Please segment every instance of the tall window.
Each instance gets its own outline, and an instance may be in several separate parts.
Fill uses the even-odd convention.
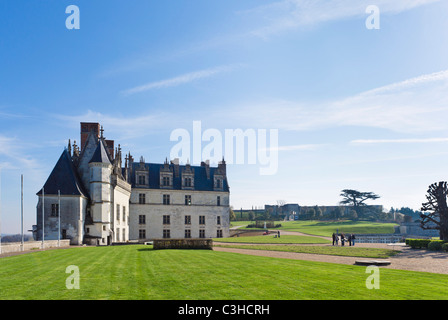
[[[170,177],[164,177],[163,176],[162,181],[163,186],[170,186]]]
[[[120,206],[118,203],[116,206],[116,219],[119,220],[120,220]]]
[[[191,238],[191,230],[189,229],[185,229],[185,238]]]
[[[217,224],[220,225],[221,223],[221,216],[217,216]]]
[[[163,195],[163,204],[165,205],[169,205],[170,203],[170,195]]]
[[[184,181],[184,186],[187,187],[192,187],[192,178],[188,177],[186,177]]]
[[[165,225],[169,225],[170,223],[170,215],[163,215],[163,224]]]
[[[117,241],[120,242],[121,241],[120,238],[120,230],[118,227],[116,230]]]
[[[138,178],[138,184],[141,185],[145,185],[146,183],[146,179],[144,178],[147,178],[143,175],[139,175]]]
[[[203,229],[199,230],[199,238],[205,238],[205,230],[201,230]]]
[[[199,224],[204,225],[205,223],[205,216],[199,216]]]
[[[126,220],[126,208],[127,207],[123,206],[123,219],[122,219],[124,223]]]
[[[146,224],[146,215],[139,215],[139,224]]]
[[[146,239],[146,230],[144,229],[140,229],[139,232],[139,239]]]
[[[185,195],[185,205],[191,205],[191,195]]]
[[[221,181],[222,180],[218,179],[216,181],[216,188],[221,188]]]
[[[190,215],[186,215],[185,218],[185,223],[186,225],[190,225],[191,223],[191,216]]]
[[[220,229],[218,230],[217,231],[217,238],[222,238],[223,237],[223,233],[221,229]]]
[[[146,195],[142,193],[140,193],[139,196],[139,204],[145,204],[146,202]]]
[[[163,238],[170,238],[170,230],[168,229],[164,229],[163,232]]]
[[[58,217],[59,209],[59,204],[55,203],[57,204],[52,204],[51,207],[51,216],[54,217]]]
[[[221,200],[220,196],[217,196],[217,206],[220,206],[221,204]]]

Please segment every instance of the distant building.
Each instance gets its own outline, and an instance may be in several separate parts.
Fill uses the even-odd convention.
[[[159,238],[208,238],[229,236],[229,189],[226,172],[226,164],[224,160],[215,168],[204,162],[200,166],[180,165],[176,160],[162,164],[145,163],[142,157],[139,162],[135,162],[130,153],[125,158],[124,167],[122,163],[122,155],[120,145],[114,151],[114,141],[105,139],[99,123],[83,123],[81,125],[81,145],[71,144],[64,150],[41,190],[37,193],[38,201],[33,235],[36,240],[42,240],[42,233],[45,240],[57,240],[59,230],[59,211],[61,215],[60,239],[70,239],[70,244],[79,244],[108,245],[115,242],[126,242],[130,240],[144,241]]]

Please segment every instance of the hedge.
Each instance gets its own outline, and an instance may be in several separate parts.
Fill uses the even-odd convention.
[[[406,245],[410,246],[411,248],[415,249],[419,248],[420,249],[428,249],[434,251],[438,251],[444,249],[442,250],[448,251],[448,244],[447,241],[440,240],[422,239],[406,239],[405,241]],[[443,247],[445,243],[447,246]]]

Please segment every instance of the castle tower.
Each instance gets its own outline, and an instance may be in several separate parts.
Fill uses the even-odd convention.
[[[111,228],[111,207],[112,203],[111,192],[111,177],[113,166],[110,159],[103,139],[100,139],[96,149],[89,163],[90,177],[90,197],[91,201],[90,212],[92,219],[93,225],[89,233],[90,237],[99,238],[99,245],[109,245],[113,240],[113,232]]]

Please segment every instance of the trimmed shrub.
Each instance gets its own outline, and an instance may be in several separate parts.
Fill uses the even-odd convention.
[[[423,248],[426,249],[431,241],[430,239],[406,239],[405,242],[408,245],[412,248],[415,249],[419,248],[419,249]]]
[[[434,251],[438,251],[442,250],[442,246],[444,243],[444,241],[440,240],[432,240],[428,245],[428,250]]]
[[[448,243],[444,243],[443,245],[442,243],[442,251],[448,252]]]

